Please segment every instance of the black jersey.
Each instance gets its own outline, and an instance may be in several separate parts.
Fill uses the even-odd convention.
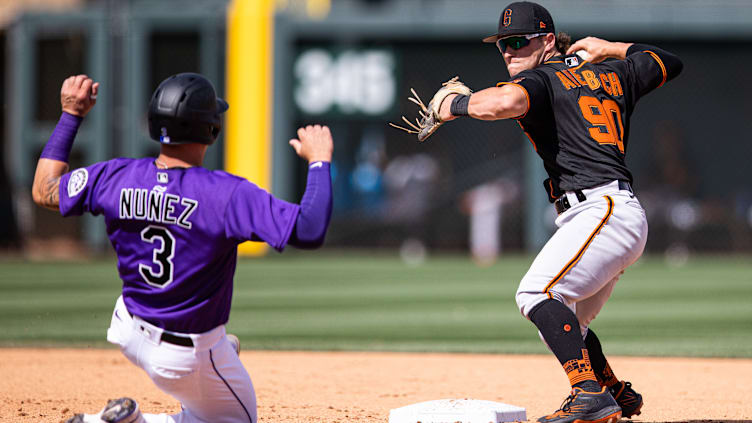
[[[652,90],[660,86],[680,72],[681,63],[676,56],[651,46],[632,45],[625,60],[610,60],[596,64],[585,61],[575,55],[555,57],[533,69],[521,72],[510,81],[498,84],[515,84],[523,88],[528,95],[529,107],[527,113],[516,118],[542,159],[549,178],[543,182],[552,202],[565,191],[589,188],[615,180],[632,181],[632,175],[625,163],[631,114],[638,100]]]

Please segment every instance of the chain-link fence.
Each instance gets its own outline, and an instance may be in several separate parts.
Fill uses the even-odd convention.
[[[480,122],[464,118],[446,125],[421,145],[411,136],[386,126],[386,121],[358,120],[327,116],[318,119],[332,125],[336,138],[335,218],[329,239],[333,245],[394,246],[416,239],[429,248],[466,249],[474,242],[488,243],[501,250],[523,250],[525,221],[530,218],[526,202],[533,196],[545,196],[542,184],[534,192],[527,189],[526,178],[532,177],[524,157],[533,150],[514,121]],[[752,90],[742,73],[752,47],[746,42],[709,43],[667,42],[658,39],[637,41],[655,44],[679,55],[685,63],[683,75],[639,101],[630,126],[627,161],[634,175],[634,187],[648,214],[650,229],[648,252],[667,252],[679,257],[691,251],[708,252],[749,251],[752,245],[752,189],[745,178],[752,146],[745,138],[750,128],[746,92]],[[399,75],[398,104],[386,117],[397,122],[400,114],[415,116],[416,107],[406,100],[411,86],[428,98],[444,80],[458,74],[471,88],[482,89],[506,78],[506,69],[496,49],[478,42],[434,41],[422,43],[391,43],[360,48],[385,48],[394,54]],[[303,52],[316,47],[338,50],[337,42],[298,46]],[[718,69],[725,69],[723,78],[708,77],[707,63]],[[548,231],[553,230],[551,215],[538,223]],[[300,117],[297,124],[310,123],[313,117]],[[472,229],[480,225],[487,229]]]
[[[286,51],[274,51],[285,65],[273,77],[292,87],[279,100],[291,105],[285,125],[274,130],[292,137],[297,126],[316,122],[330,125],[335,136],[334,179],[335,211],[327,242],[333,247],[397,247],[459,251],[474,250],[479,256],[529,249],[528,235],[531,227],[553,231],[553,209],[542,218],[531,212],[544,194],[541,172],[531,166],[532,147],[514,121],[480,122],[465,118],[445,125],[425,143],[387,126],[388,121],[398,122],[401,114],[416,117],[414,105],[406,100],[412,86],[426,101],[442,82],[456,75],[476,91],[508,77],[502,58],[494,47],[481,43],[477,37],[404,37],[382,31],[366,36],[343,37],[341,31],[329,36],[287,31],[294,35]],[[647,251],[683,257],[689,252],[749,252],[752,248],[752,191],[747,176],[752,145],[746,138],[752,128],[748,99],[752,87],[745,73],[752,44],[741,36],[734,39],[691,39],[688,35],[682,40],[663,38],[625,40],[655,44],[679,55],[686,65],[681,76],[640,101],[632,118],[626,160],[634,175],[634,187],[649,216],[650,231]],[[91,38],[74,30],[43,35],[35,40],[33,118],[50,129],[59,115],[58,93],[61,80],[85,67]],[[121,88],[139,91],[146,100],[155,86],[169,74],[190,71],[201,72],[207,50],[199,29],[154,29],[145,39],[143,84]],[[29,215],[22,206],[18,217],[9,212],[0,231],[7,240],[19,238],[14,219],[35,221],[25,236],[42,237],[52,233],[81,237],[82,227],[41,210]],[[119,155],[134,150],[156,155],[157,144],[135,149],[123,146],[130,141],[118,131],[128,128],[145,129],[143,117],[122,114],[123,102],[111,102],[109,151]],[[301,162],[287,170],[296,174],[294,193],[301,194],[305,184],[305,166]],[[116,56],[116,69],[124,69],[133,58],[122,48]],[[223,45],[210,48],[220,64],[226,59]],[[74,149],[72,166],[85,165]],[[220,22],[218,44],[222,44],[225,29]],[[224,144],[211,146],[219,158]],[[225,91],[223,81],[218,77],[219,92]],[[10,80],[5,65],[2,81]],[[224,75],[224,65],[219,65],[218,75]],[[575,39],[588,33],[571,33]],[[316,66],[323,66],[316,80]],[[120,33],[120,39],[134,34]]]

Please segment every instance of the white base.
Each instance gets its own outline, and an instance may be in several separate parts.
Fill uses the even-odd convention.
[[[443,399],[418,403],[395,409],[390,410],[389,423],[496,423],[522,421],[526,421],[526,410],[520,407],[491,401],[466,399]]]

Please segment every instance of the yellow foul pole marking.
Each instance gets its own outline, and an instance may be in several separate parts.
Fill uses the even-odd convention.
[[[227,18],[227,99],[230,106],[226,118],[225,151],[225,166],[227,171],[248,179],[262,188],[271,190],[271,175],[272,75],[272,49],[274,0],[233,0],[228,9]],[[266,244],[257,242],[247,242],[239,246],[239,254],[244,255],[263,255],[267,249]]]

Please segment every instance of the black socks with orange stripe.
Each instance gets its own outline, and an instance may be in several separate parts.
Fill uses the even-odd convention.
[[[595,375],[600,385],[610,387],[618,383],[619,381],[615,376],[604,354],[599,340],[594,332],[590,329],[588,329],[588,333],[585,338],[584,342],[589,353],[592,366]]]
[[[551,299],[547,299],[534,307],[528,315],[529,319],[535,324],[544,339],[563,367],[573,387],[580,387],[589,392],[600,391],[600,387],[591,366],[589,354],[581,335],[580,326],[575,314],[561,302]]]

